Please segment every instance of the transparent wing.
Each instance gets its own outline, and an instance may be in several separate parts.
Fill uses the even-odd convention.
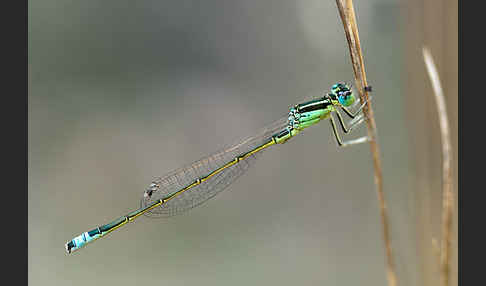
[[[272,135],[284,129],[287,125],[288,117],[286,116],[262,129],[252,136],[231,144],[212,154],[190,164],[169,173],[162,177],[156,178],[150,188],[150,196],[144,195],[141,201],[141,206],[144,207],[152,203],[178,191],[188,186],[200,178],[204,177],[233,160],[238,156],[246,153],[258,147],[267,142]],[[260,155],[261,151],[227,168],[198,185],[178,195],[164,204],[149,211],[145,215],[149,217],[167,217],[182,213],[203,203],[222,191],[244,173],[245,173]]]

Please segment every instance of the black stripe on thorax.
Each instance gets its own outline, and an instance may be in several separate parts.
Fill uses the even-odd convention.
[[[297,105],[296,107],[298,111],[302,113],[304,112],[308,112],[322,109],[326,109],[331,104],[330,100],[329,100],[325,98],[319,98],[321,99],[317,99],[303,103]]]

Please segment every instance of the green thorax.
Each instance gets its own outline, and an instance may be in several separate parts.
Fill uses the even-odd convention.
[[[334,109],[334,104],[337,104],[337,102],[333,103],[329,97],[324,97],[317,99],[313,100],[296,105],[293,109],[292,107],[289,114],[289,121],[292,121],[292,114],[294,119],[293,124],[293,128],[300,131],[306,128],[315,124],[321,120],[327,118]]]
[[[328,96],[326,96],[321,98],[298,104],[290,109],[288,120],[289,123],[287,128],[274,136],[276,143],[282,144],[292,137],[296,135],[306,128],[307,128],[317,123],[323,119],[328,118],[331,112],[335,110],[334,106],[339,104],[337,100],[333,100]]]

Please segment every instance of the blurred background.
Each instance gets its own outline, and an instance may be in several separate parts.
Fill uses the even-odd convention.
[[[152,179],[195,160],[285,115],[291,105],[322,95],[335,81],[353,81],[348,49],[335,1],[300,1],[225,1],[221,0],[137,1],[89,0],[83,1],[29,0],[28,232],[28,280],[33,285],[386,285],[384,248],[369,145],[338,150],[328,123],[316,125],[284,145],[268,150],[256,165],[221,194],[186,214],[166,219],[140,219],[76,253],[67,256],[63,244],[75,236],[136,209],[142,195]],[[428,45],[437,64],[444,87],[454,149],[455,194],[457,199],[457,1],[376,0],[355,2],[355,6],[368,79],[373,88],[373,100],[384,171],[384,183],[399,285],[439,285],[439,269],[432,239],[440,240],[441,204],[441,147],[435,103],[422,58],[422,44]],[[454,221],[452,285],[457,285],[457,214]],[[346,139],[366,134],[364,126]]]

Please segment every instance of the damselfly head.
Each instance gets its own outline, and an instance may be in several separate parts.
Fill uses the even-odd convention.
[[[331,87],[331,92],[334,97],[336,97],[340,104],[347,107],[348,106],[352,105],[355,101],[356,100],[350,87],[345,83],[340,82],[335,84]]]

